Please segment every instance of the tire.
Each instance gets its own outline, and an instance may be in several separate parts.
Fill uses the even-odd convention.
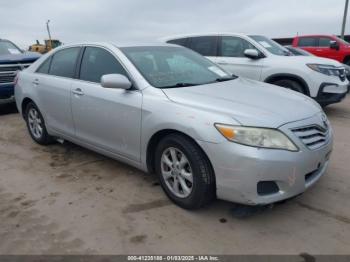
[[[44,119],[38,108],[33,102],[29,102],[27,106],[26,105],[25,115],[25,119],[29,133],[33,140],[37,143],[41,145],[46,145],[51,144],[54,142],[54,138],[47,133],[47,129],[46,128]]]
[[[281,79],[283,80],[278,80],[272,83],[272,84],[286,88],[300,93],[305,94],[305,91],[303,87],[297,82],[293,80],[285,79]]]
[[[192,210],[200,208],[210,203],[215,197],[215,180],[214,173],[207,157],[201,149],[190,139],[180,134],[170,134],[160,141],[156,148],[155,157],[155,169],[160,181],[162,187],[169,199],[182,208]],[[176,161],[173,161],[173,153],[175,152]],[[170,168],[170,164],[174,164],[172,168]]]
[[[350,58],[349,57],[344,60],[344,64],[348,65],[349,67],[350,65]]]

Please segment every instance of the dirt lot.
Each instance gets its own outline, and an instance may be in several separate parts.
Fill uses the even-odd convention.
[[[237,217],[239,209],[229,202],[217,201],[206,209],[194,212],[185,211],[171,204],[163,193],[155,178],[116,161],[104,157],[69,143],[43,147],[36,144],[29,138],[24,123],[13,106],[0,106],[0,254],[153,254],[157,253],[168,254],[200,253],[223,254],[348,254],[350,244],[350,97],[342,103],[326,109],[335,130],[335,147],[329,171],[316,186],[303,195],[289,202],[244,218]]]

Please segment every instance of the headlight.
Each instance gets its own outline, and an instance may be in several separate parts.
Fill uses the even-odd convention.
[[[342,69],[331,65],[313,64],[307,64],[308,67],[313,70],[326,75],[331,76],[340,76],[341,72],[339,69]]]
[[[298,151],[299,149],[297,147],[285,134],[278,130],[274,129],[261,128],[247,127],[235,126],[220,124],[215,124],[215,126],[220,133],[227,139],[230,141],[245,145],[261,148],[278,149],[293,151]]]
[[[349,66],[345,64],[342,65],[344,66],[346,75],[349,75],[350,73],[350,66]]]

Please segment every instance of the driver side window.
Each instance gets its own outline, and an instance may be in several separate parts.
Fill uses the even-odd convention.
[[[223,36],[221,40],[220,51],[220,56],[225,57],[245,57],[244,52],[248,49],[253,49],[258,50],[252,44],[247,41],[243,39],[238,37],[224,36]]]

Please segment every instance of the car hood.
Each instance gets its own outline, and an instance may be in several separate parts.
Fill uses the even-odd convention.
[[[0,63],[5,63],[22,62],[32,62],[36,60],[41,56],[39,53],[31,52],[24,52],[26,53],[16,54],[0,55]]]
[[[338,67],[342,66],[342,64],[335,60],[331,59],[314,56],[275,56],[276,58],[281,60],[282,63],[297,63],[305,65],[306,64],[319,64],[332,65]]]
[[[242,78],[238,78],[234,80],[218,83],[190,87],[163,89],[168,98],[174,102],[216,113],[228,115],[233,118],[241,124],[247,126],[254,126],[276,128],[287,123],[309,118],[322,111],[318,104],[309,98],[301,94],[276,86]]]

